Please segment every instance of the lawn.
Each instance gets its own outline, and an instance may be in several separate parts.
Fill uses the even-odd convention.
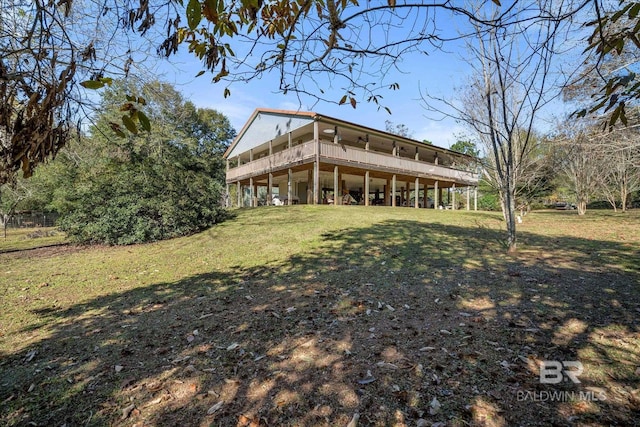
[[[508,256],[504,244],[504,226],[498,213],[348,206],[291,206],[237,210],[229,221],[196,235],[153,244],[122,247],[78,247],[63,245],[9,252],[10,240],[0,250],[0,425],[79,426],[348,426],[383,426],[640,425],[640,213],[589,212],[584,219],[569,211],[531,212],[519,226],[519,254]],[[552,362],[581,362],[582,371],[569,372],[557,385],[559,371],[550,371],[543,384],[539,367],[553,368]]]

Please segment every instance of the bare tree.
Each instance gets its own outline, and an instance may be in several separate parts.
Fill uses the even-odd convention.
[[[562,17],[566,14],[563,7],[552,8],[551,2],[542,1],[526,6],[528,12],[534,15],[554,12],[548,19],[537,22],[536,31],[532,31],[525,23],[504,27],[500,26],[488,28],[477,22],[472,22],[475,32],[475,41],[467,44],[474,71],[467,89],[461,93],[462,99],[458,104],[443,98],[428,96],[424,99],[432,110],[450,115],[468,126],[478,140],[484,155],[484,171],[487,181],[499,191],[507,232],[507,244],[509,252],[516,251],[516,202],[518,191],[525,183],[534,179],[541,167],[540,159],[536,154],[538,140],[535,136],[536,119],[543,108],[560,93],[551,76],[552,59],[557,52],[557,42],[563,36],[568,24]],[[480,16],[487,12],[487,8],[478,8],[475,13]],[[491,17],[498,16],[495,9]]]
[[[626,211],[629,195],[640,189],[640,154],[638,150],[638,142],[640,136],[635,128],[626,128],[606,135],[598,135],[596,146],[595,154],[601,159],[601,167],[598,174],[598,188],[616,212],[618,201],[622,212]],[[611,148],[610,140],[615,140],[615,146]]]
[[[565,122],[560,133],[554,138],[554,150],[553,155],[559,168],[567,179],[576,198],[576,205],[579,216],[586,214],[587,205],[597,190],[599,172],[603,167],[602,157],[593,150],[592,140],[595,134],[584,128],[578,129],[578,123]]]
[[[0,169],[0,183],[21,167],[27,176],[36,164],[55,154],[69,137],[69,128],[78,116],[70,97],[82,82],[89,89],[108,84],[113,73],[126,73],[131,66],[140,63],[132,52],[141,50],[126,36],[137,34],[160,42],[148,41],[147,46],[154,45],[162,55],[170,57],[178,53],[182,45],[202,62],[202,73],[211,72],[213,81],[222,83],[225,96],[229,95],[231,83],[248,81],[272,72],[279,76],[279,92],[292,92],[311,100],[356,106],[361,102],[372,102],[384,109],[383,93],[399,89],[400,83],[390,78],[390,71],[401,68],[403,59],[412,54],[425,55],[453,40],[473,34],[474,29],[455,35],[448,23],[461,18],[476,24],[475,31],[495,31],[513,26],[535,26],[547,20],[565,19],[587,4],[587,0],[562,16],[554,13],[555,6],[549,11],[519,6],[523,2],[497,7],[498,12],[485,20],[475,10],[450,0],[411,2],[360,2],[353,0],[180,1],[84,0],[52,2],[19,0],[1,0],[0,94],[3,108],[0,112],[3,163]],[[134,132],[148,123],[134,100],[124,103],[123,127],[114,122],[112,127],[116,133]],[[21,11],[16,21],[22,30],[14,34],[7,24],[8,10]],[[481,9],[501,4],[499,0],[484,0]]]

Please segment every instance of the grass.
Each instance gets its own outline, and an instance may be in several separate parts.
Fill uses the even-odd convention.
[[[640,273],[637,263],[640,247],[640,213],[589,212],[584,219],[572,212],[548,211],[530,213],[519,227],[519,254],[506,255],[502,219],[495,213],[358,207],[294,206],[235,211],[235,218],[194,236],[145,245],[121,247],[58,246],[36,249],[19,239],[8,239],[0,252],[0,291],[3,309],[0,313],[0,423],[6,425],[304,425],[346,425],[357,411],[361,425],[500,425],[636,425],[640,403]],[[580,384],[540,385],[537,368],[543,360],[579,360],[585,367]],[[607,400],[546,401],[521,399],[528,392],[563,390],[586,393],[590,389],[602,390]]]
[[[65,243],[65,235],[52,227],[45,228],[8,228],[5,237],[4,233],[0,239],[0,253],[10,251],[25,250],[48,246],[59,245]]]

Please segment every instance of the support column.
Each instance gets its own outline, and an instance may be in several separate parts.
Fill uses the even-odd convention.
[[[411,183],[407,181],[406,184],[406,198],[407,199],[403,200],[403,207],[405,203],[406,201],[406,206],[409,207],[410,200],[411,196]]]
[[[396,176],[395,173],[392,177],[392,186],[391,195],[392,201],[391,205],[392,207],[396,207]]]
[[[226,183],[226,189],[225,206],[226,208],[230,208],[231,206],[230,193],[230,187],[228,183]],[[228,174],[230,167],[230,162],[228,158],[226,160],[226,173]]]
[[[334,205],[336,206],[340,204],[339,199],[340,201],[339,188],[339,169],[337,165],[335,165],[334,168],[334,185],[333,183],[334,191]]]
[[[255,195],[255,190],[253,178],[252,177],[249,179],[249,183],[250,201],[250,207],[255,207],[254,201]]]
[[[292,205],[292,196],[293,198],[292,189],[292,169],[288,169],[287,196],[287,203],[288,205]]]
[[[414,194],[415,192],[414,199],[414,206],[416,209],[419,208],[419,179],[417,176],[415,179],[415,187]],[[417,152],[417,147],[416,150],[416,157],[418,153]]]
[[[455,193],[456,188],[455,183],[453,183],[451,189],[450,187],[451,200],[452,210],[456,210],[456,191]]]
[[[439,181],[435,181],[434,186],[434,209],[438,209],[440,200],[439,197]]]
[[[370,176],[369,170],[365,171],[365,175],[364,180],[365,180],[364,187],[364,204],[365,206],[369,206],[369,202],[370,182]]]
[[[386,185],[384,189],[384,201],[383,205],[385,206],[389,206],[390,204],[390,181],[388,178],[386,181]]]
[[[242,194],[242,189],[240,181],[238,181],[237,184],[237,207],[242,207],[241,204],[242,199],[243,201]]]
[[[321,197],[322,197],[320,189],[320,181],[319,177],[320,173],[320,147],[319,128],[319,124],[315,120],[313,130],[314,134],[315,150],[314,175],[313,196],[314,204],[322,204]]]
[[[312,188],[313,182],[313,170],[309,168],[307,175],[306,203],[308,204],[312,204],[313,202],[313,192]]]
[[[470,188],[471,187],[467,186],[466,193],[466,210],[469,211],[470,209]]]
[[[269,172],[268,176],[267,191],[267,205],[270,206],[272,205],[273,195],[273,174]]]
[[[478,187],[474,187],[474,211],[477,211],[478,193]]]
[[[428,208],[428,184],[425,182],[423,190],[423,206],[424,208]]]

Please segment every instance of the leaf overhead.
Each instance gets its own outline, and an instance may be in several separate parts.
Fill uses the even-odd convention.
[[[105,85],[102,81],[94,80],[88,80],[80,83],[80,85],[87,89],[96,90],[104,87]]]
[[[197,0],[190,0],[186,8],[186,13],[187,21],[188,25],[191,30],[195,30],[201,22],[202,16],[202,10],[200,2]]]

